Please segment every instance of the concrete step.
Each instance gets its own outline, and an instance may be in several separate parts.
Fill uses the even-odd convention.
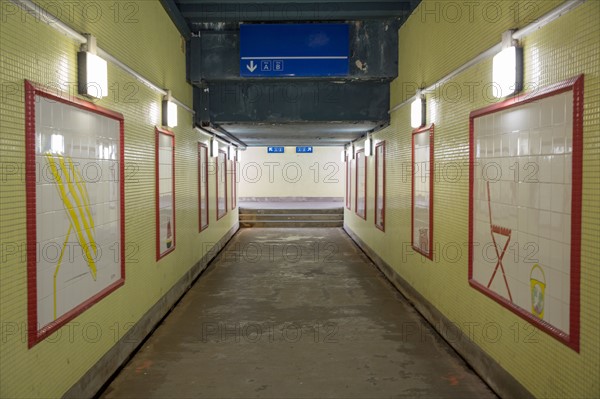
[[[344,208],[342,207],[337,208],[321,209],[316,209],[308,207],[306,208],[292,208],[270,209],[263,209],[249,208],[239,207],[239,214],[344,214]]]
[[[343,220],[328,221],[318,220],[294,220],[290,221],[286,220],[270,220],[266,221],[254,220],[247,220],[243,221],[240,221],[240,227],[273,227],[280,228],[284,227],[303,228],[333,227],[343,227]]]
[[[300,221],[304,220],[309,221],[343,221],[344,213],[336,214],[264,214],[253,214],[239,213],[239,221]]]

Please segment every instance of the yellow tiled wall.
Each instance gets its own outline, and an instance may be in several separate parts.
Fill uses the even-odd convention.
[[[241,153],[240,186],[239,197],[333,197],[342,198],[344,194],[344,177],[345,169],[340,157],[343,147],[314,147],[312,154],[302,153],[297,155],[295,147],[285,147],[285,152],[268,154],[267,147],[250,147]]]
[[[10,2],[2,0],[0,21],[0,157],[2,166],[0,200],[2,262],[0,269],[0,314],[2,330],[0,345],[0,398],[60,397],[75,383],[218,241],[238,222],[237,208],[218,221],[215,216],[215,175],[209,175],[210,224],[208,230],[198,233],[197,143],[209,139],[192,129],[192,115],[179,107],[179,126],[175,128],[176,228],[176,250],[156,263],[155,256],[155,127],[161,123],[160,111],[162,96],[109,62],[108,71],[110,94],[97,104],[123,114],[125,119],[125,241],[133,250],[127,256],[125,285],[86,311],[48,338],[29,349],[27,343],[27,266],[24,149],[24,79],[47,85],[59,85],[66,90],[76,91],[78,43],[17,8]],[[99,46],[159,86],[171,89],[176,98],[191,106],[193,89],[185,80],[185,60],[184,43],[159,1],[81,1],[73,2],[39,1],[38,4],[78,31],[95,34]],[[20,250],[16,253],[12,252],[15,244]]]
[[[469,286],[468,279],[468,189],[469,113],[493,102],[482,89],[491,79],[491,59],[483,61],[465,71],[427,97],[427,123],[435,123],[434,139],[436,174],[447,173],[446,178],[436,179],[434,187],[434,259],[430,261],[410,248],[411,182],[410,176],[411,152],[410,104],[392,113],[390,126],[374,135],[374,141],[387,140],[386,233],[375,228],[373,221],[374,187],[374,157],[368,159],[368,209],[366,222],[358,217],[352,211],[345,211],[345,222],[363,241],[446,317],[458,326],[501,366],[536,397],[599,397],[600,353],[600,299],[599,266],[600,197],[599,193],[600,163],[600,2],[588,1],[577,8],[523,39],[525,71],[525,83],[541,87],[584,74],[584,124],[583,185],[581,261],[580,352],[576,352]],[[424,0],[399,31],[399,76],[392,84],[391,107],[414,95],[414,87],[427,87],[469,60],[499,42],[503,31],[524,26],[556,7],[561,1],[497,2],[449,2]],[[489,322],[499,323],[501,336],[497,340],[484,336],[480,327]],[[498,7],[500,17],[484,16],[481,12],[488,7]],[[443,10],[449,3],[463,8],[461,19],[451,9]],[[453,250],[442,257],[445,248]],[[472,15],[467,7],[475,7]]]

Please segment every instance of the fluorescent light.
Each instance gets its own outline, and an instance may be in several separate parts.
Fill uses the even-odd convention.
[[[211,147],[212,157],[217,157],[219,149],[218,142],[214,136],[211,140]]]
[[[412,102],[411,107],[411,128],[418,128],[425,125],[425,108],[424,104],[425,100],[420,93],[417,93],[417,98]]]
[[[369,157],[371,154],[371,143],[372,141],[370,137],[367,137],[364,143],[364,153],[366,157]]]
[[[493,57],[493,75],[494,91],[493,95],[497,98],[501,98],[509,96],[521,90],[523,73],[522,52],[522,48],[511,46],[504,49],[499,53]]]
[[[96,98],[102,98],[108,96],[107,62],[95,54],[85,51],[80,51],[78,54],[78,86],[80,94]]]

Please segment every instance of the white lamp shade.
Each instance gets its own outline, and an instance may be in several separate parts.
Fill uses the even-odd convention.
[[[367,138],[364,143],[364,153],[366,157],[369,157],[371,154],[371,139],[369,138]]]
[[[418,128],[424,125],[424,99],[419,96],[411,103],[411,128]]]
[[[80,94],[96,98],[102,98],[108,96],[107,62],[98,56],[89,52],[82,51],[78,53],[78,86]]]
[[[217,157],[218,155],[219,147],[218,142],[214,137],[211,142],[212,148],[211,147],[212,157]]]
[[[340,152],[340,160],[341,162],[345,162],[346,160],[346,151],[344,150]]]
[[[522,82],[522,49],[512,46],[504,49],[493,58],[493,78],[494,88],[493,93],[496,98],[501,98],[509,96],[521,90]]]
[[[163,125],[167,126],[172,128],[177,126],[178,122],[177,108],[177,104],[169,100],[163,100]]]

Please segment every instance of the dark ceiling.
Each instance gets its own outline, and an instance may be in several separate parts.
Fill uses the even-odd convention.
[[[181,33],[188,41],[188,79],[195,87],[196,125],[209,131],[232,135],[246,145],[343,145],[387,124],[390,118],[387,114],[389,93],[382,93],[374,102],[380,109],[370,112],[369,118],[348,117],[348,112],[340,111],[364,106],[365,97],[381,91],[397,74],[397,30],[422,0],[395,0],[375,1],[341,0],[315,1],[297,0],[292,2],[277,0],[161,0],[163,6]],[[239,24],[244,23],[321,23],[337,22],[350,24],[350,72],[347,77],[328,79],[276,78],[264,81],[253,78],[241,78],[239,71]],[[331,109],[330,115],[323,115],[324,110],[311,108],[298,119],[298,106],[289,109],[284,105],[254,110],[257,115],[273,112],[280,116],[275,122],[268,117],[263,120],[219,120],[219,116],[226,114],[232,115],[231,109],[214,109],[219,102],[214,99],[214,86],[255,84],[265,85],[292,84],[307,92],[316,85],[339,83],[355,86],[359,89],[349,89],[350,96]]]

